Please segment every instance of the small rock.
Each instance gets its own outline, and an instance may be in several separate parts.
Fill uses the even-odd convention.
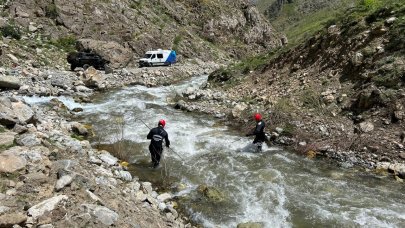
[[[117,158],[113,156],[109,153],[107,152],[105,152],[97,156],[103,161],[103,162],[111,166],[115,165],[118,161],[118,158]]]
[[[388,25],[390,25],[394,23],[397,19],[396,17],[391,17],[389,18],[384,22]]]
[[[102,205],[104,205],[103,201],[99,197],[89,190],[86,190],[86,194],[87,192],[88,194],[92,200]]]
[[[142,182],[141,184],[141,188],[145,194],[151,194],[153,192],[152,185],[150,182]]]
[[[164,193],[160,195],[156,198],[160,201],[163,202],[165,202],[171,199],[172,198],[171,194],[167,193]]]
[[[241,223],[237,225],[237,228],[262,228],[264,227],[262,223],[250,222],[246,223]]]
[[[63,176],[59,179],[57,181],[55,185],[55,189],[56,191],[60,191],[62,189],[66,186],[71,184],[74,179],[75,178],[69,175],[65,175]]]
[[[92,215],[98,220],[105,225],[110,226],[112,225],[118,220],[119,216],[117,213],[107,208],[107,207],[95,205],[93,204],[82,204],[83,207]]]
[[[58,205],[60,203],[68,199],[68,196],[64,195],[59,195],[43,201],[40,203],[28,209],[28,214],[34,218],[35,219],[43,215],[47,212],[53,211]]]
[[[7,214],[0,216],[0,227],[12,227],[16,224],[23,225],[23,223],[27,220],[27,216],[23,214],[17,213],[13,213],[11,214]]]
[[[365,121],[365,122],[360,123],[360,130],[365,133],[366,133],[370,132],[374,130],[374,125],[370,122]]]
[[[79,135],[86,136],[88,135],[88,131],[87,128],[83,127],[85,126],[77,122],[73,122],[72,125],[72,131],[75,133]]]

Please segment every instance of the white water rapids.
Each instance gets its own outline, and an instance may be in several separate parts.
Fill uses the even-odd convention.
[[[168,97],[172,97],[176,91],[181,91],[190,86],[198,86],[206,80],[207,76],[201,76],[175,86],[152,88],[136,86],[110,92],[96,98],[93,104],[77,104],[68,99],[61,99],[69,108],[81,107],[85,110],[80,115],[87,122],[92,124],[102,143],[113,143],[120,138],[115,132],[116,117],[123,117],[125,122],[123,138],[131,141],[137,146],[133,151],[134,162],[142,160],[149,160],[147,134],[149,130],[140,120],[144,121],[149,127],[155,127],[159,119],[166,119],[166,129],[172,144],[171,148],[183,158],[170,151],[164,150],[164,167],[170,176],[177,177],[178,182],[185,184],[185,188],[173,194],[186,198],[181,201],[191,217],[205,227],[235,227],[242,222],[261,222],[266,227],[405,227],[405,204],[404,185],[387,178],[382,178],[354,170],[339,168],[324,161],[310,160],[274,147],[265,147],[263,153],[252,153],[248,148],[253,139],[244,137],[245,132],[235,132],[220,124],[217,120],[205,115],[193,114],[174,109],[167,104]],[[214,187],[225,195],[225,201],[220,203],[210,203],[193,194],[199,184],[206,184]],[[138,174],[160,172],[145,167],[137,170]],[[48,100],[43,98],[26,98],[29,103],[39,103]]]

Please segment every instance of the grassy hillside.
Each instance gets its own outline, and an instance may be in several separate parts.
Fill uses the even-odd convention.
[[[323,25],[343,12],[347,9],[354,6],[358,0],[337,0],[333,1],[321,0],[293,0],[292,3],[285,2],[281,7],[276,5],[277,0],[258,0],[257,5],[258,9],[267,16],[275,28],[277,30],[285,33],[288,39],[290,44],[297,44],[310,36],[316,31],[323,27]]]

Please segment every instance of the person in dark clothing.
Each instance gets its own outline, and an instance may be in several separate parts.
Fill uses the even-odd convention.
[[[165,141],[165,145],[168,149],[170,145],[169,137],[168,139],[168,134],[164,129],[166,123],[165,120],[159,120],[158,125],[158,127],[151,129],[147,136],[147,139],[151,139],[151,142],[149,146],[149,150],[151,155],[153,166],[155,168],[159,165],[161,157],[163,150],[163,138]]]
[[[255,139],[254,139],[253,143],[256,147],[256,151],[259,152],[263,151],[262,150],[262,145],[265,140],[266,142],[266,136],[264,131],[265,127],[265,123],[262,119],[262,118],[261,114],[257,113],[254,116],[255,121],[256,119],[256,125],[253,131],[245,135],[247,136],[251,136],[255,135]]]

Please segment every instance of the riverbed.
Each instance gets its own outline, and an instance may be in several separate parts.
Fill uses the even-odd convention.
[[[173,108],[169,101],[173,100],[182,91],[191,86],[197,87],[206,81],[207,76],[198,76],[177,85],[152,88],[141,86],[133,86],[97,95],[91,104],[80,104],[84,111],[79,116],[80,120],[92,124],[96,135],[93,139],[93,144],[97,144],[104,148],[113,147],[125,154],[131,164],[130,171],[142,180],[153,182],[167,189],[171,189],[184,211],[197,223],[207,227],[236,227],[238,223],[251,222],[260,222],[266,227],[405,227],[405,208],[404,185],[386,177],[376,175],[362,170],[341,168],[322,160],[312,160],[271,145],[265,146],[262,153],[256,153],[251,144],[253,138],[245,137],[246,132],[241,132],[227,127],[220,120],[206,115],[184,112]],[[151,169],[148,148],[149,142],[146,138],[149,128],[157,126],[158,119],[165,119],[167,124],[165,128],[171,141],[171,150],[165,150],[161,166],[157,169]],[[224,198],[217,201],[204,198],[196,189],[202,184],[219,191]],[[78,107],[67,99],[63,101],[68,105]]]

